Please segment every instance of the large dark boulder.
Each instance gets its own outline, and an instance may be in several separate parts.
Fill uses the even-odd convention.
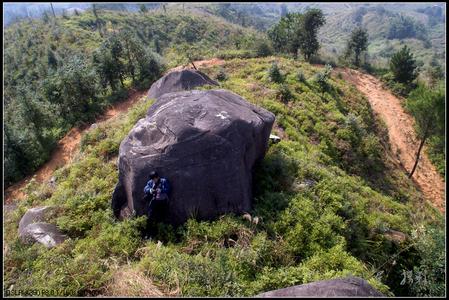
[[[372,287],[368,282],[361,278],[354,277],[319,281],[290,287],[267,292],[258,295],[255,297],[386,297],[384,295]]]
[[[187,69],[183,69],[185,70],[173,71],[164,76],[154,83],[152,85],[148,93],[148,98],[157,98],[166,93],[182,91],[187,90],[192,90],[199,86],[210,85],[218,86],[217,82],[211,79],[205,74],[197,70]]]
[[[195,90],[164,94],[150,107],[145,118],[140,119],[120,145],[118,166],[119,170],[119,181],[113,194],[112,207],[116,216],[120,217],[127,208],[136,215],[143,215],[146,211],[143,188],[149,179],[150,171],[155,170],[162,176],[168,179],[172,188],[169,201],[168,222],[178,225],[184,222],[190,217],[206,220],[212,219],[222,214],[231,212],[240,213],[251,209],[252,187],[252,170],[255,163],[264,157],[267,148],[269,136],[274,120],[273,114],[248,102],[239,96],[227,90],[217,90],[199,91]]]

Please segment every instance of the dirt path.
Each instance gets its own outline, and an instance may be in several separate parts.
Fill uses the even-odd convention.
[[[6,189],[5,192],[5,203],[11,204],[15,200],[20,200],[26,196],[22,190],[34,176],[35,180],[41,183],[49,180],[56,169],[66,164],[73,158],[75,153],[78,148],[82,134],[90,129],[91,124],[78,128],[72,128],[58,143],[56,148],[51,155],[51,159],[39,168],[34,174],[27,177]],[[126,111],[140,99],[147,91],[139,91],[131,90],[128,99],[114,105],[106,111],[106,113],[98,118],[94,123],[102,123]]]
[[[389,139],[393,153],[407,171],[411,170],[415,161],[417,151],[419,142],[415,134],[413,118],[405,112],[401,104],[401,100],[382,87],[382,83],[376,78],[370,75],[351,69],[346,69],[338,68],[334,71],[339,72],[343,75],[343,79],[350,82],[355,85],[358,90],[365,94],[375,113],[381,117],[388,127]],[[426,154],[422,152],[416,171],[412,177],[423,193],[425,198],[441,211],[445,212],[445,184],[443,179],[429,160]]]
[[[51,155],[51,159],[38,169],[34,174],[27,177],[16,183],[5,190],[5,199],[4,204],[10,204],[15,200],[22,200],[25,196],[23,189],[34,176],[37,182],[41,183],[49,180],[56,169],[68,163],[73,158],[76,151],[77,150],[83,133],[89,130],[91,124],[78,128],[73,128],[59,141],[57,146]],[[106,111],[106,113],[98,118],[94,123],[101,123],[114,117],[123,112],[125,112],[141,98],[147,91],[138,91],[132,90],[127,100],[121,102],[114,105]],[[200,67],[217,65],[221,65],[226,62],[223,60],[214,58],[207,60],[195,61],[194,63],[196,67]],[[181,70],[187,68],[192,68],[190,64],[189,66],[180,66],[170,69],[166,73],[176,70]]]

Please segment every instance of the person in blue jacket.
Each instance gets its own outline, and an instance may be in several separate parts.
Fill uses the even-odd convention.
[[[157,212],[157,219],[162,219],[167,211],[168,205],[168,196],[170,188],[169,184],[167,179],[159,176],[157,172],[154,171],[150,173],[150,179],[147,183],[144,189],[145,196],[144,199],[149,202],[148,207],[148,218],[152,217],[153,212]]]

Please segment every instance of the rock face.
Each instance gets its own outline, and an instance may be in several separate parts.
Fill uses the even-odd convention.
[[[373,288],[368,282],[361,278],[355,277],[349,277],[340,279],[328,280],[319,281],[301,285],[294,286],[282,289],[266,292],[258,295],[255,297],[386,297],[384,295]]]
[[[66,238],[66,236],[62,234],[54,224],[43,223],[50,213],[53,207],[45,206],[43,207],[38,207],[30,209],[26,212],[20,221],[18,231],[19,237],[23,242],[28,243],[38,242],[44,245],[49,248],[53,247],[63,242]]]
[[[262,159],[267,149],[269,135],[274,121],[274,115],[266,110],[253,105],[234,93],[224,90],[199,91],[195,90],[163,94],[149,109],[145,118],[140,119],[120,145],[119,156],[119,181],[113,194],[112,205],[115,214],[118,218],[127,208],[139,215],[146,214],[146,207],[143,200],[145,183],[149,180],[149,173],[153,170],[169,180],[171,188],[167,221],[176,225],[183,223],[190,217],[201,219],[212,219],[222,214],[231,212],[240,213],[250,209],[252,194],[252,169],[256,161]]]
[[[185,69],[186,70],[174,71],[169,73],[161,78],[152,85],[148,93],[148,98],[157,98],[166,93],[182,91],[188,90],[192,90],[197,87],[207,85],[213,85],[218,86],[217,82],[211,79],[205,74],[197,70]]]

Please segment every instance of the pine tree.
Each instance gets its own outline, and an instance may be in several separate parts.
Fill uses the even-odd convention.
[[[390,69],[393,74],[396,81],[406,84],[408,84],[414,80],[417,76],[417,67],[416,62],[408,47],[405,44],[402,49],[398,52],[393,55],[390,61]]]

